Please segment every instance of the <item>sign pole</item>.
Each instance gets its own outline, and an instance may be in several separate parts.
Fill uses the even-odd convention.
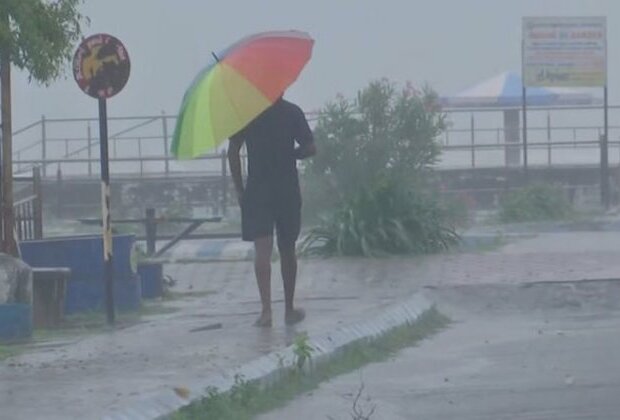
[[[608,145],[608,88],[606,84],[604,87],[604,129],[602,138],[600,139],[601,157],[601,163],[600,167],[601,171],[601,201],[604,208],[608,210],[610,203],[610,189],[609,168]]]
[[[528,179],[528,150],[527,127],[527,104],[526,99],[527,89],[524,84],[522,91],[522,105],[523,137],[523,167],[526,184]]]
[[[128,80],[130,72],[130,61],[127,51],[122,43],[116,38],[107,34],[97,34],[84,39],[75,52],[73,63],[73,71],[75,80],[82,91],[88,95],[98,100],[101,182],[102,225],[103,235],[103,253],[105,301],[106,316],[108,324],[113,325],[115,321],[114,287],[113,252],[113,242],[111,226],[111,208],[108,133],[107,99],[115,95],[123,89]]]
[[[525,42],[526,41],[522,40],[522,73],[521,77],[522,85],[522,120],[523,130],[522,134],[523,140],[523,165],[525,181],[526,185],[528,182],[528,154],[527,131],[527,93],[525,71],[525,61],[524,57],[525,49]]]
[[[115,320],[114,291],[113,263],[112,258],[113,254],[112,243],[110,186],[109,167],[108,144],[107,107],[107,102],[105,98],[99,98],[98,102],[99,106],[100,149],[101,181],[102,212],[104,268],[105,294],[106,298],[105,303],[107,320],[110,325],[114,324]]]

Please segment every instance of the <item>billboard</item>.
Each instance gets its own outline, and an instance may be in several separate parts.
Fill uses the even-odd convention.
[[[522,30],[523,38],[523,78],[525,87],[604,87],[607,81],[606,17],[524,17]]]

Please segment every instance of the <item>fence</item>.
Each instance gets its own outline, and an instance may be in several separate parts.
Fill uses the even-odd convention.
[[[147,177],[160,176],[170,177],[188,174],[210,176],[221,175],[225,169],[226,162],[220,151],[191,161],[178,161],[169,153],[172,130],[177,117],[163,114],[140,117],[110,117],[109,122],[110,160],[111,172],[117,176]],[[30,124],[14,133],[15,150],[14,163],[16,173],[23,173],[36,166],[41,167],[43,177],[53,177],[60,171],[65,176],[98,176],[99,153],[96,118],[52,119],[43,117],[38,121]],[[531,108],[528,112],[528,160],[532,166],[555,165],[597,165],[599,161],[600,136],[603,132],[602,119],[602,107]],[[439,140],[444,151],[437,169],[488,167],[508,166],[506,155],[512,151],[522,155],[523,151],[521,144],[507,141],[508,136],[515,136],[514,129],[506,129],[497,118],[503,112],[496,110],[482,109],[465,111],[447,109],[446,113],[450,125]],[[609,132],[610,164],[620,164],[620,111],[620,106],[611,106]]]
[[[583,165],[598,166],[600,162],[600,146],[604,130],[603,123],[603,109],[599,106],[577,107],[533,108],[528,111],[528,143],[527,147],[528,163],[533,166],[562,166]],[[522,134],[520,126],[506,128],[497,117],[502,117],[504,110],[475,109],[471,110],[447,110],[449,126],[444,132],[440,140],[443,152],[439,168],[469,168],[510,166],[508,155],[516,152],[518,160],[522,161],[524,152],[523,145],[520,141]],[[608,139],[610,164],[620,165],[620,106],[610,106],[610,124],[608,128]],[[518,110],[511,110],[517,114],[517,121],[521,118]],[[509,142],[509,138],[516,138],[517,142]]]
[[[41,239],[43,236],[43,212],[41,186],[41,177],[39,168],[32,169],[32,177],[20,177],[15,179],[16,184],[26,183],[30,186],[23,188],[16,189],[16,199],[14,203],[15,227],[19,240],[26,240]]]

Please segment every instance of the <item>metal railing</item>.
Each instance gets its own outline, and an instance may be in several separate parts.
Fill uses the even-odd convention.
[[[41,178],[39,168],[33,168],[32,177],[21,177],[14,180],[17,182],[25,182],[31,184],[32,190],[14,202],[15,227],[19,241],[28,240],[41,239],[43,236],[43,210],[41,188]]]
[[[118,117],[109,117],[111,171],[117,175],[126,175],[134,177],[192,175],[220,175],[224,164],[220,151],[190,162],[178,162],[170,153],[171,130],[177,117],[163,113],[161,115]],[[43,177],[54,176],[59,170],[65,176],[97,176],[99,169],[99,139],[95,134],[98,120],[94,118],[51,119],[44,117],[14,132],[15,151],[14,162],[16,173],[22,173],[36,166],[41,167]],[[515,153],[522,153],[522,144],[506,141],[509,133],[513,138],[516,132],[499,127],[484,126],[485,116],[502,111],[488,109],[462,110],[446,109],[448,120],[466,117],[465,121],[445,130],[439,141],[442,147],[442,160],[437,169],[445,169],[453,167],[499,167],[508,165],[504,155],[511,150]],[[602,112],[601,107],[582,107],[531,108],[529,113],[546,113],[546,124],[531,124],[528,128],[528,159],[533,165],[598,164],[598,156],[589,152],[598,147],[603,129],[602,125],[584,123],[580,125],[572,123],[568,125],[552,124],[551,112],[574,112],[583,113]],[[619,151],[611,153],[612,163],[620,163],[620,106],[610,106],[609,147]]]

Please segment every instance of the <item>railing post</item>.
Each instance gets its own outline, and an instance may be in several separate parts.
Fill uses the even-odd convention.
[[[19,205],[15,207],[14,208],[14,215],[15,227],[17,231],[17,236],[19,240],[23,240],[25,239],[22,227],[22,213],[23,205]]]
[[[471,114],[470,121],[471,142],[471,162],[472,168],[475,168],[475,123],[474,116],[475,115]]]
[[[148,256],[154,255],[156,251],[157,229],[156,213],[154,208],[147,208],[145,216],[145,225],[146,243],[147,249],[146,251]]]
[[[87,137],[88,145],[87,143],[88,164],[88,173],[89,177],[92,177],[92,137],[90,123],[87,123]]]
[[[56,198],[57,198],[56,213],[57,217],[61,218],[63,211],[63,196],[62,198],[63,188],[62,173],[60,164],[58,164],[57,172],[56,187],[57,185]]]
[[[43,211],[42,194],[41,175],[41,171],[39,167],[33,167],[33,192],[35,199],[33,204],[34,234],[34,239],[43,239]]]
[[[548,156],[548,166],[552,166],[552,156],[551,135],[551,119],[549,111],[547,114],[547,136]]]
[[[228,186],[229,182],[228,183],[227,164],[227,155],[226,151],[222,151],[221,156],[221,210],[223,216],[227,214],[228,190]]]
[[[169,147],[168,130],[167,119],[166,115],[164,111],[162,111],[162,127],[163,141],[165,161],[165,171],[166,177],[169,173]]]
[[[140,166],[140,177],[143,177],[144,172],[143,168],[142,149],[142,138],[138,138],[138,151]]]
[[[573,138],[574,148],[578,147],[577,146],[577,129],[575,128],[573,128]]]
[[[42,174],[44,178],[46,175],[46,165],[47,153],[46,142],[47,138],[46,131],[46,119],[44,115],[42,115],[41,120],[41,148],[42,170]]]

